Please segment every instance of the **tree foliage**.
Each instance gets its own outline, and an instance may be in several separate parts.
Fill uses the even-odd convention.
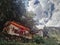
[[[22,3],[22,0],[0,0],[0,31],[2,29],[5,22],[10,20],[19,21],[20,22],[21,21],[21,17],[24,15],[25,15],[26,10],[25,9],[24,3]]]

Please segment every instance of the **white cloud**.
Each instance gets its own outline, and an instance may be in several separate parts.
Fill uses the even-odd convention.
[[[34,0],[30,0],[28,5],[30,6],[26,8],[28,9],[26,10],[30,11],[34,11]]]
[[[39,20],[38,23],[43,23],[43,25],[50,26],[60,27],[60,0],[38,0],[41,2],[37,5],[34,5],[35,0],[31,0],[29,3],[28,11],[29,9],[29,11],[33,11],[36,15],[33,19],[37,20],[35,21]],[[51,9],[51,4],[52,6],[51,2],[52,3],[54,4],[54,8],[55,8],[53,12]],[[42,27],[40,26],[44,27],[41,25],[37,25],[37,27]],[[45,21],[49,21],[47,23],[47,25]],[[52,12],[52,17],[51,15]],[[44,14],[44,12],[45,12],[45,13]],[[48,14],[47,15],[47,13],[48,13]]]
[[[44,25],[37,25],[35,26],[39,29],[43,29]]]
[[[53,2],[55,5],[55,9],[52,16],[51,21],[50,19],[46,25],[47,26],[49,26],[60,27],[60,3],[59,1],[60,1],[60,0],[54,0],[53,1]],[[58,2],[59,2],[59,3],[58,3]]]
[[[60,26],[60,11],[56,11],[58,12],[54,12],[52,16],[51,21],[50,19],[46,25],[47,26],[56,26],[54,27]]]

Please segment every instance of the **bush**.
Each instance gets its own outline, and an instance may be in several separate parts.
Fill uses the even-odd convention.
[[[44,43],[44,41],[43,37],[41,37],[37,35],[36,34],[33,38],[33,42],[38,43],[36,44]]]
[[[34,42],[41,45],[58,45],[58,44],[56,39],[51,37],[52,38],[44,38],[37,35],[36,34],[33,38],[33,44]]]

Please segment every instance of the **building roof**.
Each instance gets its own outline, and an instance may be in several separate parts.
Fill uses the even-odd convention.
[[[22,25],[17,23],[13,21],[9,23],[19,28],[22,28],[24,30],[31,30],[27,27],[23,26]]]

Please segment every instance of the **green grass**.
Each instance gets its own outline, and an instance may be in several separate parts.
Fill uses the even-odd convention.
[[[22,43],[21,41],[17,41],[16,39],[11,40],[9,39],[5,39],[6,35],[1,34],[0,37],[0,45],[58,45],[57,40],[56,39],[51,37],[52,38],[44,38],[37,35],[33,36],[33,39],[27,43],[26,41],[28,40],[24,39],[26,40],[23,39]],[[23,44],[23,42],[24,42],[24,43]]]
[[[45,38],[44,43],[39,43],[39,44],[35,42],[23,43],[16,41],[12,41],[0,40],[0,45],[58,45],[55,40],[51,39],[46,39]]]

